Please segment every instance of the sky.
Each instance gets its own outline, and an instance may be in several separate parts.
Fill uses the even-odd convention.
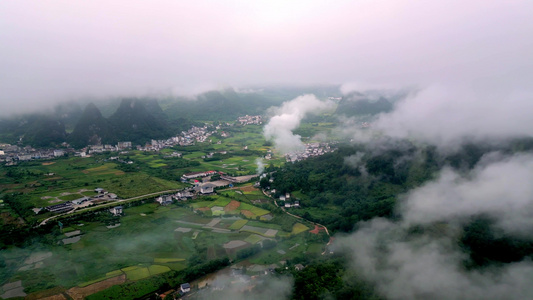
[[[405,0],[316,1],[230,1],[163,1],[151,2],[131,0],[123,1],[0,1],[0,115],[55,102],[85,97],[136,96],[162,93],[191,94],[227,86],[237,87],[273,85],[343,84],[345,90],[368,87],[439,86],[458,86],[470,90],[490,90],[490,94],[529,93],[533,70],[533,2],[516,0],[430,1]]]

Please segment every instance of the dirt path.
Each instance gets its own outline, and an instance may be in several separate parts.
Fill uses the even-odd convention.
[[[82,288],[78,287],[74,287],[68,290],[67,294],[75,300],[84,300],[87,296],[103,290],[116,285],[124,283],[126,280],[126,275],[124,274],[119,276],[108,279]]]

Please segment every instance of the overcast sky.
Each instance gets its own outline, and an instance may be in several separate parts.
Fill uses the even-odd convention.
[[[494,0],[396,1],[311,1],[228,1],[145,1],[126,0],[118,1],[0,1],[0,104],[4,113],[37,104],[86,96],[138,95],[163,91],[192,92],[225,86],[241,87],[246,85],[335,83],[356,86],[390,86],[446,84],[450,82],[476,89],[493,89],[495,93],[529,92],[533,73],[533,1]]]

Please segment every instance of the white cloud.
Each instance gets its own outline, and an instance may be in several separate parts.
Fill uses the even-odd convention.
[[[444,170],[436,180],[414,190],[406,195],[398,208],[401,218],[396,222],[378,218],[359,224],[359,228],[354,234],[338,238],[337,245],[345,250],[351,258],[351,266],[367,280],[375,284],[378,291],[388,299],[530,299],[533,295],[533,289],[527,280],[533,275],[533,263],[528,259],[518,262],[505,264],[481,270],[466,270],[462,261],[468,257],[458,245],[461,231],[459,227],[467,224],[472,217],[482,214],[493,218],[496,226],[509,236],[527,237],[532,238],[533,220],[531,211],[533,207],[533,189],[529,183],[533,180],[533,156],[529,154],[504,158],[495,155],[483,160],[471,173],[463,176],[450,170]],[[420,225],[434,229],[438,223],[438,233],[429,231],[414,235],[409,229]]]
[[[281,152],[286,154],[287,153],[304,149],[304,146],[299,135],[295,135],[292,131],[298,128],[302,119],[307,115],[313,113],[317,113],[325,110],[330,109],[335,105],[330,101],[322,101],[318,99],[313,95],[304,95],[283,103],[281,107],[277,108],[272,108],[271,110],[274,115],[265,126],[263,132],[266,139],[274,141],[276,149]]]

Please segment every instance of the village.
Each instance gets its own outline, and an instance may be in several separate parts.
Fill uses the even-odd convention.
[[[291,193],[280,194],[269,188],[262,189],[259,181],[266,176],[271,180],[275,174],[259,169],[257,160],[269,160],[271,165],[280,165],[285,159],[263,140],[260,115],[240,117],[234,124],[194,126],[174,137],[164,140],[152,140],[144,146],[134,145],[127,140],[113,145],[93,145],[75,150],[67,145],[58,149],[40,149],[4,144],[0,145],[3,162],[11,172],[10,180],[34,180],[26,186],[37,191],[26,197],[25,211],[32,210],[27,218],[34,226],[42,228],[59,225],[57,244],[45,253],[54,253],[63,249],[77,256],[101,250],[94,245],[114,247],[114,240],[103,237],[121,232],[126,236],[139,235],[132,228],[143,228],[174,233],[168,236],[163,234],[157,247],[170,243],[179,251],[170,255],[162,250],[138,249],[153,261],[139,265],[135,251],[121,251],[121,264],[93,270],[86,283],[75,278],[70,279],[68,294],[72,296],[85,286],[91,287],[121,279],[133,282],[166,272],[183,270],[192,263],[199,246],[209,248],[202,255],[211,259],[229,257],[233,261],[220,276],[183,281],[172,289],[158,292],[170,298],[185,298],[191,295],[216,294],[226,289],[235,289],[239,292],[251,291],[274,274],[276,268],[303,269],[304,265],[287,264],[288,259],[308,250],[317,255],[323,252],[323,242],[306,243],[307,236],[301,234],[308,231],[318,235],[325,234],[314,225],[290,214],[303,207],[299,198]],[[307,143],[305,153],[299,153],[298,159],[324,154],[334,150],[328,143]],[[38,262],[12,265],[13,272],[22,272],[29,268],[50,268]],[[22,284],[13,289],[3,287],[9,293],[33,287],[23,279]],[[288,226],[282,226],[278,223],[281,216],[287,216]],[[244,265],[237,263],[249,257],[255,257]],[[268,253],[269,258],[254,255],[260,252]],[[159,176],[166,171],[173,176]],[[49,256],[43,256],[43,261],[49,261]],[[244,139],[238,133],[248,134]],[[5,205],[11,210],[11,201]]]
[[[285,155],[286,161],[289,162],[295,162],[306,159],[310,157],[320,156],[325,154],[331,152],[335,151],[335,148],[329,143],[307,143],[304,150],[297,152],[289,153]]]
[[[193,126],[188,130],[165,140],[152,140],[145,145],[132,145],[132,142],[128,141],[119,142],[115,145],[106,144],[102,145],[90,145],[81,149],[74,149],[67,143],[62,143],[61,148],[57,149],[36,149],[30,146],[13,145],[5,143],[0,143],[0,163],[4,163],[7,166],[11,166],[16,165],[19,161],[46,160],[62,157],[66,155],[71,155],[81,157],[86,157],[92,154],[96,154],[108,152],[123,152],[120,154],[127,154],[126,150],[135,149],[141,151],[159,151],[166,148],[170,148],[177,145],[182,146],[189,146],[198,143],[209,142],[208,138],[214,134],[219,133],[221,137],[228,137],[227,133],[223,131],[221,125],[213,126],[207,123],[201,127]],[[251,125],[262,125],[262,118],[260,115],[252,116],[247,115],[243,117],[239,117],[235,123],[224,123],[223,126],[233,126],[238,123],[240,126]]]

